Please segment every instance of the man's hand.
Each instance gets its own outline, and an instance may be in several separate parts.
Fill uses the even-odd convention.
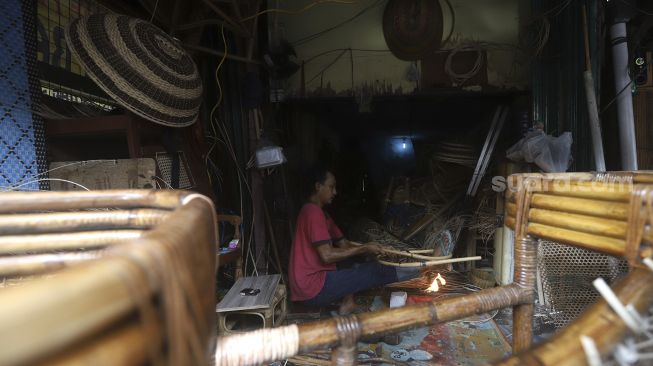
[[[368,242],[370,243],[366,243],[363,247],[365,248],[366,253],[375,254],[375,255],[382,254],[384,250],[384,246],[379,243],[375,242]]]

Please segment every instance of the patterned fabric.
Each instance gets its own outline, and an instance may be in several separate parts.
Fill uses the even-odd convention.
[[[32,107],[36,102],[39,95],[38,80],[36,73],[36,30],[34,2],[18,0],[1,0],[0,5],[0,69],[0,189],[27,190],[47,189],[47,182],[38,182],[38,178],[43,178],[46,166],[43,121],[33,113]]]

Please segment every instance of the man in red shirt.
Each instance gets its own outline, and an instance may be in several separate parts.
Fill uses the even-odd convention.
[[[340,309],[341,314],[348,314],[355,309],[354,293],[398,281],[404,275],[398,276],[396,268],[382,265],[376,262],[369,262],[357,264],[350,268],[339,268],[336,263],[361,254],[379,254],[383,248],[380,244],[373,242],[362,245],[348,241],[334,222],[321,208],[331,203],[336,194],[336,181],[334,175],[326,169],[315,169],[308,174],[312,190],[298,217],[290,256],[289,271],[289,280],[291,300],[302,301],[309,306],[325,306],[337,300],[343,299]],[[419,272],[411,269],[408,278]]]

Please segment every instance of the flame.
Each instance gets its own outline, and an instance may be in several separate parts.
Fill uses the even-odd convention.
[[[439,288],[441,284],[443,286],[446,285],[446,280],[442,277],[440,273],[438,273],[438,274],[435,278],[431,284],[426,290],[426,292],[435,292],[439,291]],[[440,282],[440,285],[437,283]]]

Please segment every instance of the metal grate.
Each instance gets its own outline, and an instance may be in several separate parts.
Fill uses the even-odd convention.
[[[545,303],[551,307],[553,317],[557,328],[562,328],[581,314],[586,307],[596,301],[600,296],[592,285],[592,281],[598,277],[602,277],[609,283],[626,274],[629,266],[625,260],[579,248],[564,245],[554,242],[542,240],[538,247],[538,270],[541,277],[542,287]]]
[[[71,53],[65,41],[64,30],[68,23],[79,17],[100,12],[108,12],[110,11],[93,0],[39,0],[37,7],[37,56],[41,73],[41,90],[43,94],[70,102],[89,105],[107,111],[114,108],[115,103],[107,96],[87,77],[83,68]]]
[[[161,188],[170,188],[171,183],[172,157],[167,153],[159,152],[154,156],[160,173],[166,187]],[[179,181],[179,189],[188,189],[193,188],[195,185],[191,174],[190,176],[188,165],[184,153],[180,150],[178,153],[180,162]]]

